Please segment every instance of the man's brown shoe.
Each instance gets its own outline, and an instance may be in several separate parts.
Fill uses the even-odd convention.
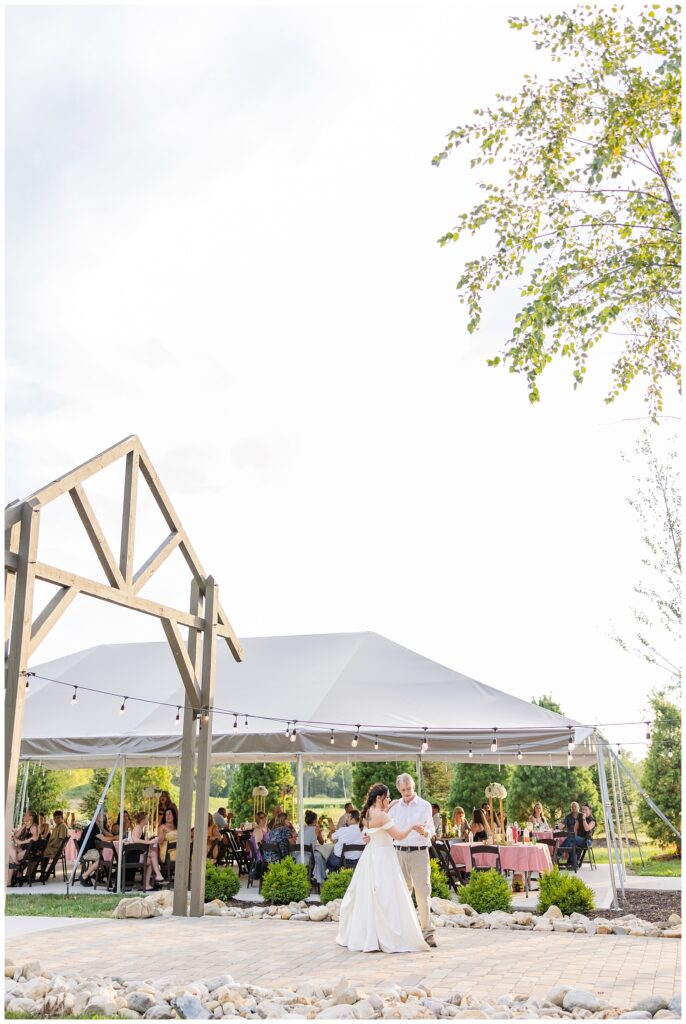
[[[428,938],[424,938],[428,946],[432,948],[437,948],[437,944],[434,937],[432,936]]]

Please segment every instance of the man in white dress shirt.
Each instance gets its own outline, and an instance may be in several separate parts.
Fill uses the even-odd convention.
[[[405,829],[414,824],[424,826],[425,834],[413,832],[406,839],[393,841],[398,853],[399,863],[409,890],[414,890],[423,937],[429,946],[436,947],[434,929],[431,923],[430,903],[431,893],[430,864],[429,852],[431,838],[435,833],[431,804],[416,794],[412,777],[404,772],[396,779],[396,785],[402,799],[391,804],[387,813],[399,829]]]

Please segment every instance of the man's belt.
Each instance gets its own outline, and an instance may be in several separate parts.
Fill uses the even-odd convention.
[[[429,847],[428,845],[418,846],[400,846],[400,845],[395,848],[400,852],[414,852],[420,850],[427,850],[428,852]]]

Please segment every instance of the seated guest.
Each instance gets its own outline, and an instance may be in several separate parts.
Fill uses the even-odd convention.
[[[64,840],[68,839],[68,829],[61,810],[55,810],[53,813],[54,826],[43,851],[43,858],[42,863],[44,871],[51,859],[57,855]]]
[[[178,816],[178,807],[174,804],[168,791],[162,791],[159,798],[157,819],[158,817],[158,823],[164,820],[166,810],[170,807],[174,807]]]
[[[491,828],[482,810],[474,808],[469,828],[472,833],[473,842],[489,842],[492,837]]]
[[[98,831],[97,822],[87,839],[88,845],[81,856],[82,871],[80,884],[85,887],[92,887],[93,883],[91,880],[98,870],[101,855],[99,850],[94,847],[95,839],[112,843],[117,840],[119,828],[117,819],[113,817],[111,822],[108,822],[107,816],[103,813]],[[112,850],[108,848],[102,851],[102,859],[106,861],[112,860]],[[130,820],[127,812],[124,812],[124,820],[125,826],[130,827]]]
[[[577,849],[592,847],[592,837],[596,824],[591,809],[588,804],[583,804],[583,813],[575,800],[570,806],[570,811],[565,817],[563,825],[568,834],[559,849],[559,853],[564,850],[568,851],[567,865],[572,867],[575,872],[578,868]]]
[[[39,840],[46,841],[46,843],[50,836],[50,825],[45,815],[40,813],[39,818]]]
[[[170,842],[175,843],[177,840],[178,820],[178,816],[175,806],[169,806],[165,812],[165,817],[158,830],[159,850],[159,860],[161,865],[165,861],[167,853],[167,844]],[[175,862],[176,856],[176,850],[170,851],[170,860]]]
[[[214,813],[213,818],[214,822],[219,830],[229,828],[227,817],[227,810],[225,807],[221,807]]]
[[[283,811],[281,805],[277,803],[273,807],[271,816],[268,822],[268,828],[270,831],[274,828],[276,823],[276,819]]]
[[[438,804],[434,803],[432,805],[432,818],[434,825],[436,837],[442,837],[442,820],[440,812],[440,808]]]
[[[457,806],[453,812],[452,821],[452,825],[456,835],[456,838],[462,841],[467,841],[469,830],[469,823],[466,818],[464,809],[460,806]]]
[[[326,862],[320,851],[316,849],[317,844],[323,844],[320,827],[319,827],[316,813],[308,809],[305,814],[305,825],[303,831],[303,841],[304,845],[311,845],[313,851],[315,863],[314,868],[314,875],[316,882],[320,884],[326,879]],[[299,859],[299,849],[296,845],[295,856],[297,862]]]
[[[18,865],[25,857],[31,845],[39,839],[39,821],[37,812],[29,810],[24,815],[22,826],[14,834],[9,847],[8,866],[8,884],[12,886],[14,879],[14,871],[12,866]]]
[[[541,802],[536,802],[533,808],[532,814],[528,817],[528,823],[534,831],[548,831],[550,828],[545,818]]]
[[[267,816],[265,812],[259,812],[256,816],[256,821],[255,828],[253,829],[248,841],[253,856],[253,860],[260,861],[262,857],[259,844],[263,842],[269,842],[270,833],[267,827]]]
[[[349,812],[350,823],[336,830],[331,837],[334,842],[334,848],[327,860],[327,867],[330,872],[341,868],[343,845],[363,845],[363,839],[360,827],[360,811],[353,809]],[[350,851],[349,860],[357,860],[362,853],[359,851]]]
[[[352,802],[347,802],[344,806],[344,810],[343,814],[339,818],[335,829],[340,829],[350,824],[350,815],[354,808]]]
[[[143,844],[149,846],[146,868],[144,886],[146,891],[150,891],[153,871],[155,875],[155,881],[159,887],[168,885],[160,872],[158,842],[157,835],[149,839],[144,838],[149,819],[147,812],[142,811],[135,816],[136,823],[131,833],[130,844]]]
[[[207,858],[211,863],[216,865],[219,854],[223,843],[226,838],[222,835],[213,818],[212,814],[208,812],[207,837],[207,849],[206,854]]]
[[[276,816],[274,826],[270,831],[270,837],[269,842],[278,845],[283,857],[288,856],[296,844],[297,839],[295,831],[288,821],[287,816],[283,811]],[[264,857],[268,861],[277,859],[275,854],[268,850],[268,856]]]

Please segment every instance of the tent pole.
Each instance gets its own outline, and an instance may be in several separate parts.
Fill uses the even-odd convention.
[[[24,762],[24,770],[20,795],[20,799],[18,803],[18,809],[19,815],[18,820],[14,823],[18,826],[20,826],[25,813],[25,805],[28,783],[28,778],[30,767],[30,762]]]
[[[121,755],[117,754],[108,778],[102,791],[93,815],[79,848],[76,859],[72,866],[69,878],[66,884],[67,896],[69,893],[69,888],[73,884],[77,869],[91,833],[98,818],[101,813],[103,805],[114,775],[120,756]]]
[[[613,896],[613,909],[618,910],[617,886],[613,862],[613,856],[618,863],[619,859],[616,843],[609,793],[605,771],[605,763],[603,747],[604,740],[596,732],[597,740],[597,751],[599,775],[599,781],[605,822],[606,840],[608,851],[608,859]],[[623,882],[620,874],[620,885],[624,896]]]
[[[622,828],[625,839],[625,843],[629,866],[633,869],[633,863],[626,818],[626,814],[624,802],[625,794],[621,784],[620,774],[618,766],[619,755],[613,755],[612,759],[616,780],[620,811],[622,818]]]
[[[119,825],[118,853],[117,874],[117,891],[119,894],[122,890],[122,875],[123,855],[124,833],[124,814],[125,792],[126,760],[125,755],[122,755],[120,790]]]
[[[640,843],[638,837],[631,805],[629,793],[624,780],[621,770],[621,759],[618,766],[618,777],[620,790],[623,794],[632,828],[633,835],[641,862],[641,866],[644,867],[644,860]]]
[[[196,723],[196,714],[186,699],[184,703],[183,723],[177,840],[174,886],[173,912],[174,916],[188,916],[188,893],[191,864],[191,831],[193,798],[195,775],[195,759],[197,732]],[[188,653],[195,672],[196,678],[200,678],[200,664],[201,646],[199,642],[199,633],[195,630],[189,630],[188,641]],[[202,615],[202,604],[198,582],[194,578],[191,583],[190,610],[192,614]]]
[[[303,770],[302,753],[296,754],[297,766],[298,807],[298,826],[300,846],[300,863],[305,864],[304,844],[304,807],[303,784]]]
[[[616,826],[616,835],[618,836],[621,861],[620,885],[626,879],[626,865],[623,840],[622,838],[621,823],[617,795],[617,790],[614,771],[614,761],[613,752],[608,744],[608,762],[612,787],[612,795],[614,806],[614,819]]]
[[[628,767],[622,761],[620,764],[621,768],[632,782],[640,794],[645,800],[653,811],[670,829],[676,836],[679,841],[679,847],[681,844],[681,834],[668,819],[648,794],[642,787]]]
[[[421,799],[423,796],[423,780],[422,761],[421,754],[417,760],[416,764],[417,768],[418,784],[418,794]]]

